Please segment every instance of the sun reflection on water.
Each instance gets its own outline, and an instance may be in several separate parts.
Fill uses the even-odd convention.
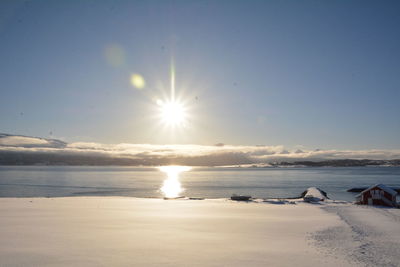
[[[159,168],[159,170],[167,174],[167,179],[164,180],[163,185],[160,189],[164,196],[164,197],[169,198],[175,198],[180,196],[180,195],[184,190],[181,185],[179,181],[179,174],[182,172],[190,170],[191,168],[187,166],[163,166]]]

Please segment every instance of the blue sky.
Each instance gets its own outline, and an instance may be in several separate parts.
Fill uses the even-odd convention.
[[[392,149],[400,147],[400,87],[400,3],[396,1],[0,1],[0,132],[46,137],[62,138],[67,141],[89,141],[107,143],[165,144],[169,143],[206,145],[220,142],[235,145],[283,145],[290,148],[302,147],[335,149]],[[188,108],[188,125],[178,129],[167,129],[160,125],[155,102],[168,89],[171,58],[175,61],[177,93]],[[141,91],[130,85],[130,76],[133,72],[144,76],[147,85]],[[113,64],[106,55],[111,48],[119,52],[119,64]]]

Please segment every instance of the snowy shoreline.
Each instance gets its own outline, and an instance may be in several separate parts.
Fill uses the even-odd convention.
[[[64,198],[0,198],[0,211],[2,215],[0,222],[0,256],[3,266],[158,266],[239,266],[246,264],[253,266],[293,266],[293,261],[298,266],[366,266],[375,264],[381,266],[395,266],[400,260],[400,209],[395,209],[358,206],[347,203],[340,204],[328,201],[322,204],[310,204],[298,201],[295,205],[263,202],[258,204],[236,202],[224,199],[190,200],[186,201],[121,197],[68,197]]]

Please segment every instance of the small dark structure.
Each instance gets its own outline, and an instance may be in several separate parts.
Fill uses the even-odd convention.
[[[361,192],[360,194],[356,196],[356,204],[367,205],[377,205],[393,207],[397,207],[396,198],[396,197],[398,193],[394,190],[393,189],[382,184],[377,184],[375,185],[370,187]]]
[[[240,201],[247,201],[251,200],[252,197],[251,196],[239,195],[234,194],[231,196],[231,200]]]
[[[183,199],[186,197],[184,196],[179,196],[177,197],[164,197],[164,200],[172,200]]]

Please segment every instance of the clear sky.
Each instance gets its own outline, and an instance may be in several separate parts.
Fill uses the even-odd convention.
[[[291,148],[300,147],[350,149],[392,149],[400,147],[400,2],[396,1],[39,1],[2,1],[0,6],[0,132],[35,136],[61,138],[67,141],[89,141],[107,143],[191,144],[282,145]],[[171,60],[173,59],[176,73],[176,94],[188,110],[184,127],[169,128],[161,124],[156,102],[169,93]],[[130,78],[135,72],[145,79],[145,86],[140,90],[131,85]]]

